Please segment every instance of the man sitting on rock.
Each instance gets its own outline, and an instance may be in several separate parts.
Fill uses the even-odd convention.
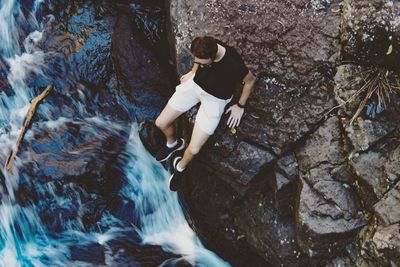
[[[237,103],[229,107],[225,113],[230,113],[227,123],[229,127],[237,127],[244,112],[244,107],[254,85],[256,78],[248,69],[244,63],[242,58],[234,48],[226,45],[218,41],[212,37],[196,37],[191,44],[191,52],[194,57],[194,63],[191,71],[181,77],[181,84],[176,87],[176,91],[169,100],[168,103],[156,120],[156,125],[165,134],[167,141],[166,145],[157,153],[156,158],[159,162],[166,161],[175,152],[184,149],[185,143],[184,138],[176,138],[173,123],[179,116],[200,102],[201,104],[196,117],[195,123],[190,142],[182,157],[176,157],[173,162],[174,171],[169,180],[169,189],[176,192],[180,187],[185,168],[202,147],[208,139],[214,132],[224,112],[225,107],[232,99],[234,92],[236,82],[244,82],[242,93]]]

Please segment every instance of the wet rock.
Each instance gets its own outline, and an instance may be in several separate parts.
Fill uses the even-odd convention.
[[[278,155],[292,148],[296,143],[307,135],[315,126],[324,113],[333,105],[328,91],[322,90],[318,85],[317,87],[311,86],[315,91],[304,94],[308,90],[306,87],[300,86],[295,89],[290,89],[286,86],[278,86],[271,82],[269,78],[264,78],[260,74],[261,84],[255,88],[253,93],[249,100],[249,106],[248,111],[243,119],[238,131],[243,138],[249,139],[254,141],[265,147],[270,147]],[[262,86],[263,80],[267,83]],[[260,128],[258,125],[264,125]]]
[[[38,213],[50,231],[58,232],[66,230],[73,226],[78,227],[90,227],[99,221],[107,207],[107,199],[112,199],[121,186],[121,173],[114,168],[120,153],[122,153],[128,139],[130,127],[126,125],[91,119],[83,121],[35,122],[27,133],[18,153],[19,177],[20,183],[24,184],[16,193],[17,199],[23,206],[33,202],[38,208]],[[29,200],[23,195],[30,196]]]
[[[241,153],[236,157],[236,161],[232,166],[238,166],[242,171],[239,179],[241,183],[245,184],[249,183],[254,176],[261,172],[264,167],[269,164],[275,159],[274,155],[264,149],[259,148],[246,142],[241,141],[236,149]]]
[[[266,256],[260,253],[257,247],[257,242],[268,243],[264,246],[262,251],[267,252],[266,246],[271,246],[267,237],[262,230],[268,227],[269,231],[274,231],[265,223],[258,224],[259,221],[258,212],[272,214],[271,216],[276,216],[272,206],[268,203],[261,209],[255,210],[258,202],[243,205],[241,196],[230,186],[220,179],[216,179],[215,174],[215,170],[206,167],[197,161],[188,166],[187,175],[191,178],[185,180],[182,194],[184,202],[190,212],[192,222],[197,232],[206,246],[215,251],[234,266],[252,266],[259,267],[274,266],[269,263],[267,258],[277,258],[272,254]],[[268,201],[261,198],[264,196],[258,194],[254,194],[252,200],[261,202]],[[252,209],[254,212],[250,218],[245,212],[251,212]],[[253,232],[256,223],[257,233]]]
[[[89,244],[85,246],[73,247],[70,249],[71,253],[71,259],[83,262],[88,262],[92,264],[103,265],[105,264],[105,258],[104,251],[103,247],[99,244]]]
[[[344,64],[337,67],[337,71],[334,78],[335,83],[334,90],[335,99],[337,103],[341,106],[340,110],[341,114],[345,114],[346,116],[351,117],[356,111],[358,107],[358,103],[362,100],[361,96],[357,96],[354,100],[346,104],[345,103],[351,96],[357,92],[357,89],[361,88],[362,84],[361,73],[366,70],[361,66],[356,65],[352,64]]]
[[[387,226],[381,225],[379,221],[374,218],[369,225],[363,228],[360,232],[357,239],[358,243],[357,246],[360,252],[354,256],[354,261],[357,266],[397,266],[399,263],[399,233],[399,224],[394,224]]]
[[[89,193],[84,200],[82,206],[80,210],[80,214],[82,221],[82,223],[86,229],[96,229],[98,223],[101,219],[105,212],[108,212],[110,205],[110,198],[113,199],[116,194],[116,190],[119,186],[120,181],[116,181],[116,188],[102,195],[94,193]]]
[[[95,194],[88,194],[86,190],[83,186],[73,182],[49,181],[49,182],[42,184],[37,183],[30,187],[30,191],[35,191],[37,195],[36,210],[41,219],[44,223],[48,231],[56,233],[66,231],[73,227],[80,229],[84,227],[90,227],[96,223],[104,210],[104,200],[100,200],[101,197]],[[95,212],[87,210],[88,203],[95,201],[97,205],[96,206]]]
[[[118,79],[122,87],[129,92],[143,88],[149,91],[155,90],[165,94],[169,94],[172,92],[173,86],[169,81],[168,77],[160,67],[160,64],[152,51],[144,47],[143,43],[139,41],[138,36],[131,25],[132,21],[130,15],[120,11],[118,20],[116,23],[115,32],[113,36],[113,53]],[[162,103],[158,102],[154,107],[161,106]],[[152,99],[148,97],[147,100],[149,101]],[[119,7],[123,8],[124,6]]]
[[[296,227],[291,217],[281,217],[274,207],[274,194],[271,192],[265,195],[254,193],[245,201],[241,205],[236,214],[235,221],[239,228],[242,229],[246,237],[246,241],[260,252],[262,252],[264,258],[274,266],[305,266],[310,263],[307,255],[301,250],[296,241]],[[273,251],[279,251],[279,253],[270,253]]]
[[[19,157],[22,162],[26,162],[20,171],[22,175],[36,177],[42,181],[58,180],[67,181],[72,179],[86,185],[91,190],[105,191],[105,186],[109,181],[105,176],[117,159],[118,155],[122,152],[127,141],[130,128],[124,125],[108,122],[92,120],[89,119],[85,121],[65,122],[61,121],[59,125],[48,123],[34,123],[31,130],[29,130],[20,151]]]
[[[158,246],[144,245],[140,243],[141,241],[139,236],[135,232],[131,231],[125,231],[119,234],[120,237],[116,240],[111,240],[106,243],[108,248],[106,252],[108,257],[107,264],[113,266],[157,266],[162,265],[163,261],[168,261],[169,259],[178,258],[177,256],[171,253],[166,253]]]
[[[380,142],[373,148],[364,153],[355,153],[349,162],[357,175],[357,188],[361,198],[367,207],[372,207],[377,201],[383,197],[385,193],[393,187],[399,179],[399,137],[397,132],[394,132],[391,136]]]
[[[398,15],[400,8],[399,2],[393,1],[376,0],[372,1],[347,0],[343,2],[342,10],[341,41],[345,57],[364,64],[375,65],[398,69],[400,56],[399,49],[399,41],[400,23]]]
[[[209,142],[204,146],[197,157],[197,161],[201,162],[214,170],[217,175],[241,194],[244,194],[254,181],[259,180],[268,169],[276,161],[276,156],[271,149],[249,141],[241,137],[240,131],[234,134],[226,125],[226,118],[223,118],[215,135],[211,137]],[[186,140],[190,140],[191,132],[194,122],[196,106],[189,112],[188,116],[189,120],[177,125],[177,130],[182,131]]]
[[[55,12],[56,16],[50,16],[45,22],[45,29],[41,43],[41,49],[52,52],[46,60],[52,66],[45,72],[50,77],[50,81],[43,81],[41,86],[45,86],[51,81],[66,95],[73,95],[75,100],[79,102],[83,101],[88,110],[94,114],[99,111],[103,114],[109,115],[121,120],[131,119],[141,121],[146,118],[154,120],[167,100],[157,92],[170,92],[172,87],[167,74],[161,67],[154,53],[148,48],[148,44],[142,41],[138,32],[134,30],[134,23],[129,3],[109,3],[105,1],[91,1],[83,3],[72,1],[52,4],[47,13]],[[64,8],[68,14],[56,12]]]
[[[231,166],[234,166],[239,169],[234,171],[240,173],[240,175],[238,178],[240,183],[245,185],[247,184],[269,164],[275,159],[274,155],[264,149],[258,147],[243,141],[241,141],[236,149],[239,152],[235,158],[235,161],[231,163]]]
[[[371,147],[377,142],[386,136],[394,131],[396,127],[393,123],[389,122],[383,122],[367,120],[363,120],[362,118],[358,118],[356,123],[355,123],[350,126],[346,127],[346,132],[353,146],[355,151],[364,151]]]
[[[141,34],[144,38],[150,45],[152,49],[157,55],[160,59],[161,63],[163,63],[170,68],[171,66],[171,61],[166,29],[167,25],[166,20],[167,20],[166,1],[158,0],[132,0],[129,6],[132,13],[135,27],[137,33]]]
[[[304,147],[300,148],[300,149],[296,154],[297,159],[299,163],[299,168],[302,170],[309,170],[318,167],[321,163],[325,163],[333,165],[339,165],[345,161],[345,153],[341,139],[341,131],[339,121],[337,117],[331,117],[325,121],[323,125],[316,130],[306,141]]]
[[[56,95],[49,100],[54,106],[46,110],[44,117],[49,118],[49,114],[53,113],[51,117],[56,120],[60,115],[69,118],[88,116],[85,112],[94,115],[99,113],[117,118],[126,120],[128,115],[119,102],[117,91],[116,78],[111,50],[111,37],[113,33],[115,18],[109,14],[103,18],[97,18],[94,14],[97,7],[92,3],[88,3],[79,5],[75,2],[77,11],[65,18],[61,16],[48,15],[43,21],[44,27],[42,36],[36,45],[45,52],[44,58],[47,68],[42,69],[44,76],[34,80],[30,85],[35,88],[45,87],[51,83],[56,87],[51,93]]]
[[[277,185],[278,189],[280,189],[285,186],[288,182],[292,182],[297,180],[298,176],[298,164],[296,160],[295,155],[291,153],[279,159],[276,164],[274,169],[276,174],[280,173],[279,174],[283,176],[286,180],[281,180]]]
[[[400,211],[399,207],[400,203],[400,182],[398,182],[396,186],[391,189],[384,197],[380,199],[380,201],[375,204],[374,207],[375,214],[379,217],[380,221],[386,226],[400,222]]]
[[[154,121],[160,113],[162,109],[166,104],[167,100],[166,96],[171,94],[173,90],[173,85],[154,53],[140,40],[139,35],[133,27],[132,14],[126,12],[130,7],[122,4],[118,9],[118,15],[112,39],[112,55],[115,66],[118,86],[125,92],[127,99],[125,106],[131,110],[131,114],[134,114],[136,120],[140,122],[147,119]]]
[[[368,210],[398,181],[398,169],[393,162],[397,159],[398,133],[398,114],[396,96],[392,95],[391,100],[393,104],[389,105],[383,111],[372,118],[368,116],[368,105],[363,109],[359,117],[349,126],[350,119],[356,111],[360,102],[365,95],[360,95],[353,102],[341,106],[338,112],[341,116],[340,123],[345,131],[346,137],[343,142],[351,152],[347,154],[348,164],[352,170],[348,176],[350,179],[352,171],[356,174],[349,181],[356,179],[355,184],[361,200]],[[339,104],[341,104],[363,86],[364,73],[368,67],[364,67],[348,64],[339,66],[335,78],[335,97]],[[372,96],[369,106],[375,101]]]
[[[150,1],[144,0],[135,0],[129,5],[134,15],[135,24],[139,31],[146,36],[146,38],[154,49],[157,50],[156,47],[163,49],[168,49],[167,44],[165,29],[166,23],[166,12],[164,2],[159,0],[154,0]]]
[[[350,184],[354,182],[356,177],[354,175],[350,165],[346,163],[342,164],[341,164],[333,168],[330,172],[330,173],[334,179],[334,180],[339,181]]]
[[[297,182],[299,177],[298,170],[298,165],[294,154],[290,154],[285,156],[278,160],[274,168],[275,179],[270,180],[271,186],[273,188],[275,195],[275,207],[279,213],[279,214],[283,216],[293,214],[295,203],[295,197],[297,189]]]
[[[79,7],[80,2],[75,0],[70,1],[68,0],[62,0],[58,1],[51,1],[47,2],[50,4],[41,5],[44,14],[55,14],[56,16],[64,21],[67,21],[72,15],[76,14],[77,11]]]
[[[1,57],[0,60],[0,93],[4,93],[5,95],[10,96],[14,94],[13,90],[12,89],[7,80],[7,69],[8,69],[7,65]]]
[[[399,224],[397,223],[388,226],[382,225],[380,221],[376,218],[373,218],[369,224],[361,230],[357,238],[359,253],[355,255],[354,262],[359,266],[383,266],[387,267],[399,265],[399,229]]]
[[[351,242],[358,230],[365,225],[362,214],[348,208],[347,200],[352,204],[356,201],[350,191],[345,188],[342,184],[336,182],[326,183],[320,183],[317,189],[312,188],[305,180],[301,179],[302,183],[301,192],[299,196],[299,204],[296,217],[297,225],[298,241],[302,250],[312,257],[320,257],[323,255],[334,255],[344,249],[347,244]],[[317,190],[325,189],[325,193],[329,192],[330,195],[325,195]]]
[[[158,151],[164,146],[166,142],[164,134],[157,128],[153,122],[147,121],[145,121],[140,124],[139,130],[139,134],[142,141],[147,150],[154,156],[155,156]]]
[[[397,212],[392,209],[396,206],[387,206],[390,205],[397,205],[398,200],[396,195],[398,190],[398,185],[392,189],[374,207],[374,212],[376,216],[373,216],[368,225],[361,230],[358,236],[357,243],[360,253],[355,257],[355,261],[358,266],[365,264],[362,266],[395,266],[399,265],[400,245],[399,235],[400,231],[399,220]]]
[[[110,81],[115,73],[111,53],[111,45],[113,32],[113,28],[115,24],[115,16],[109,16],[99,19],[96,16],[94,4],[87,3],[79,8],[79,12],[73,16],[68,21],[68,26],[66,30],[76,37],[78,45],[82,48],[69,60],[73,60],[70,64],[75,66],[75,74],[77,80],[85,84],[89,84],[94,87],[104,88]]]
[[[296,210],[297,234],[299,245],[310,257],[317,257],[333,255],[344,249],[347,244],[351,242],[360,228],[365,225],[364,219],[360,210],[360,206],[359,201],[352,186],[339,180],[335,180],[332,171],[335,167],[343,165],[345,158],[345,151],[343,145],[340,140],[341,133],[339,120],[335,117],[331,117],[314,133],[310,137],[300,149],[296,152],[296,156],[299,163],[300,177],[300,185]]]
[[[110,207],[110,211],[113,216],[123,222],[127,224],[132,224],[139,226],[139,223],[137,222],[137,218],[135,218],[135,214],[131,211],[135,210],[135,203],[130,199],[126,197],[119,195],[115,195],[108,205]]]
[[[399,223],[384,227],[378,227],[378,228],[373,237],[373,241],[378,251],[383,254],[385,258],[389,260],[396,265],[400,265],[400,224]]]

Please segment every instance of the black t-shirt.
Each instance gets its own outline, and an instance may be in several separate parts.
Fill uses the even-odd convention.
[[[228,99],[234,94],[235,88],[237,82],[242,82],[244,78],[248,73],[249,71],[240,55],[238,53],[234,48],[226,45],[222,45],[227,49],[225,53],[221,60],[217,62],[213,62],[210,67],[203,67],[199,66],[194,78],[194,80],[203,90],[216,97],[222,99]]]

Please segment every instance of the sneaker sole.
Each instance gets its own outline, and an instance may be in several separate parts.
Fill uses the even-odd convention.
[[[180,160],[183,158],[181,157],[176,157],[173,162],[173,166],[174,168],[175,169],[179,159]]]
[[[169,159],[172,155],[174,153],[177,151],[178,151],[182,150],[185,146],[185,141],[182,137],[181,140],[183,141],[181,146],[172,151],[168,156],[163,159],[159,160],[159,162],[163,162]]]
[[[183,158],[181,157],[176,157],[173,162],[173,166],[175,170],[178,160],[180,160]],[[171,190],[171,187],[170,186],[173,175],[172,173],[171,175],[168,182],[168,186],[170,191],[175,192],[178,190]]]
[[[170,191],[175,192],[174,190],[173,189],[172,191],[170,186],[173,175],[172,173],[169,179],[168,186],[168,187]]]

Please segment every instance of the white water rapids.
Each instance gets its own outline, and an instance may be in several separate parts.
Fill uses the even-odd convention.
[[[99,223],[102,227],[97,231],[86,231],[80,220],[65,223],[68,230],[56,234],[49,231],[45,223],[41,219],[35,205],[21,206],[16,199],[15,192],[18,188],[20,180],[18,169],[27,164],[17,157],[13,176],[5,171],[3,166],[18,137],[31,100],[36,95],[33,89],[29,87],[28,81],[32,76],[39,77],[46,75],[42,71],[46,66],[46,53],[37,49],[34,45],[42,38],[42,27],[36,18],[37,11],[45,0],[25,1],[30,3],[30,12],[22,12],[22,6],[25,2],[14,0],[0,0],[0,71],[3,63],[8,66],[3,68],[6,72],[8,83],[12,90],[12,94],[0,91],[0,149],[1,171],[5,179],[0,185],[0,266],[8,267],[27,266],[99,266],[98,264],[74,259],[69,247],[94,243],[102,246],[105,256],[105,266],[118,266],[117,255],[110,250],[109,241],[121,239],[126,232],[136,232],[140,237],[141,245],[159,245],[165,251],[180,256],[194,266],[231,266],[226,262],[220,259],[217,255],[203,247],[199,239],[186,220],[176,192],[169,192],[167,182],[169,174],[146,150],[142,144],[138,134],[137,122],[132,122],[131,130],[125,151],[121,156],[125,163],[122,167],[126,183],[118,193],[135,203],[135,208],[125,212],[131,212],[138,221],[127,226],[106,212]],[[49,120],[40,123],[50,129],[54,129],[66,123],[87,123],[117,130],[118,124],[102,116],[86,117],[82,110],[83,119],[77,120],[65,118],[50,119],[58,116],[51,114],[51,107],[44,102],[41,107],[48,113]],[[36,185],[40,191],[50,195],[58,206],[66,207],[72,203],[80,204],[79,194],[73,195],[59,195],[55,189],[55,184],[51,181],[44,186]],[[180,259],[174,258],[163,262],[160,266],[171,266]],[[30,25],[31,30],[27,33],[21,30],[22,25]],[[77,108],[82,109],[81,103],[73,103]],[[75,191],[70,185],[65,183],[64,187]],[[34,138],[28,130],[27,138]],[[133,263],[127,266],[140,266]]]

